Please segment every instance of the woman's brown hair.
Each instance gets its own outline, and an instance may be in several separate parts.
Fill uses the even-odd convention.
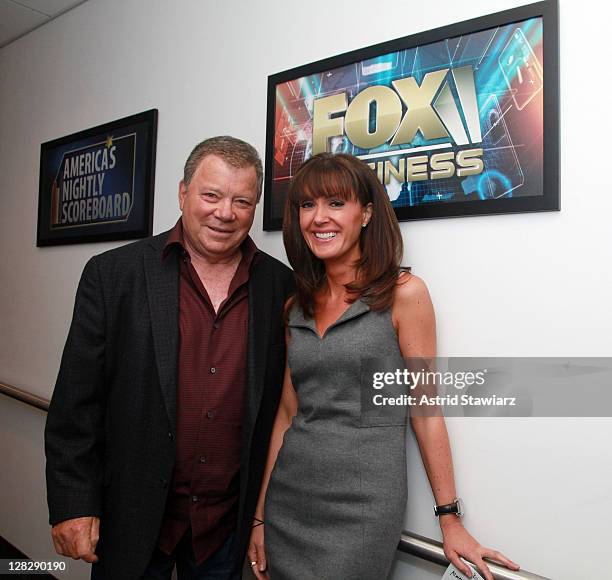
[[[372,216],[367,226],[361,229],[360,240],[361,258],[356,262],[357,276],[355,281],[345,286],[351,298],[347,301],[352,302],[361,297],[373,310],[382,310],[391,306],[403,251],[402,237],[395,214],[385,190],[370,167],[352,155],[321,153],[309,159],[298,170],[292,180],[285,206],[283,226],[283,240],[288,258],[294,270],[296,281],[296,299],[305,316],[312,317],[314,313],[314,295],[322,286],[325,280],[325,267],[323,262],[313,254],[307,245],[300,230],[299,219],[300,206],[303,201],[320,197],[356,200],[364,207],[372,203]]]

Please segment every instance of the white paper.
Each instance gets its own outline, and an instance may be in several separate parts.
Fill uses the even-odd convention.
[[[442,578],[442,580],[470,580],[466,575],[461,572],[452,564],[450,564]],[[484,580],[482,576],[478,572],[472,565],[466,562],[467,565],[472,569],[473,573],[472,580]]]

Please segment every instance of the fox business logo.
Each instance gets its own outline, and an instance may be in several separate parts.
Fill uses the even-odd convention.
[[[376,171],[381,182],[388,184],[392,175],[398,182],[407,182],[477,175],[484,171],[483,148],[464,147],[482,142],[474,77],[472,66],[447,68],[427,73],[419,85],[413,76],[392,81],[391,86],[377,85],[368,87],[355,96],[349,104],[346,91],[314,100],[313,124],[313,155],[327,151],[330,139],[346,136],[353,145],[363,149],[374,149],[388,143],[389,147],[411,144],[420,131],[425,141],[451,139],[460,149],[431,154],[407,156],[411,149],[398,150],[359,156],[363,159],[404,155],[395,164],[390,160],[373,162],[369,165]],[[449,143],[419,147],[419,150],[446,148],[453,144]],[[453,83],[458,99],[456,103],[449,81]],[[465,120],[465,127],[459,107]]]

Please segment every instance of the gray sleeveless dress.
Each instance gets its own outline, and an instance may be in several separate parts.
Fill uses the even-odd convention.
[[[388,575],[401,534],[406,500],[405,412],[395,418],[368,416],[365,405],[362,413],[361,383],[364,360],[384,361],[387,366],[399,368],[404,364],[389,311],[373,312],[363,301],[356,300],[328,330],[323,338],[319,337],[314,320],[305,318],[297,306],[291,310],[289,320],[291,338],[288,354],[292,380],[299,399],[297,414],[285,435],[267,491],[265,509],[265,541],[271,580],[384,580]]]

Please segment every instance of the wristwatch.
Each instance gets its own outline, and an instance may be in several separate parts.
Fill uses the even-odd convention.
[[[438,517],[442,515],[449,514],[454,514],[458,517],[462,517],[464,514],[464,508],[463,501],[459,498],[455,498],[453,502],[449,504],[441,505],[434,505],[434,514]]]

